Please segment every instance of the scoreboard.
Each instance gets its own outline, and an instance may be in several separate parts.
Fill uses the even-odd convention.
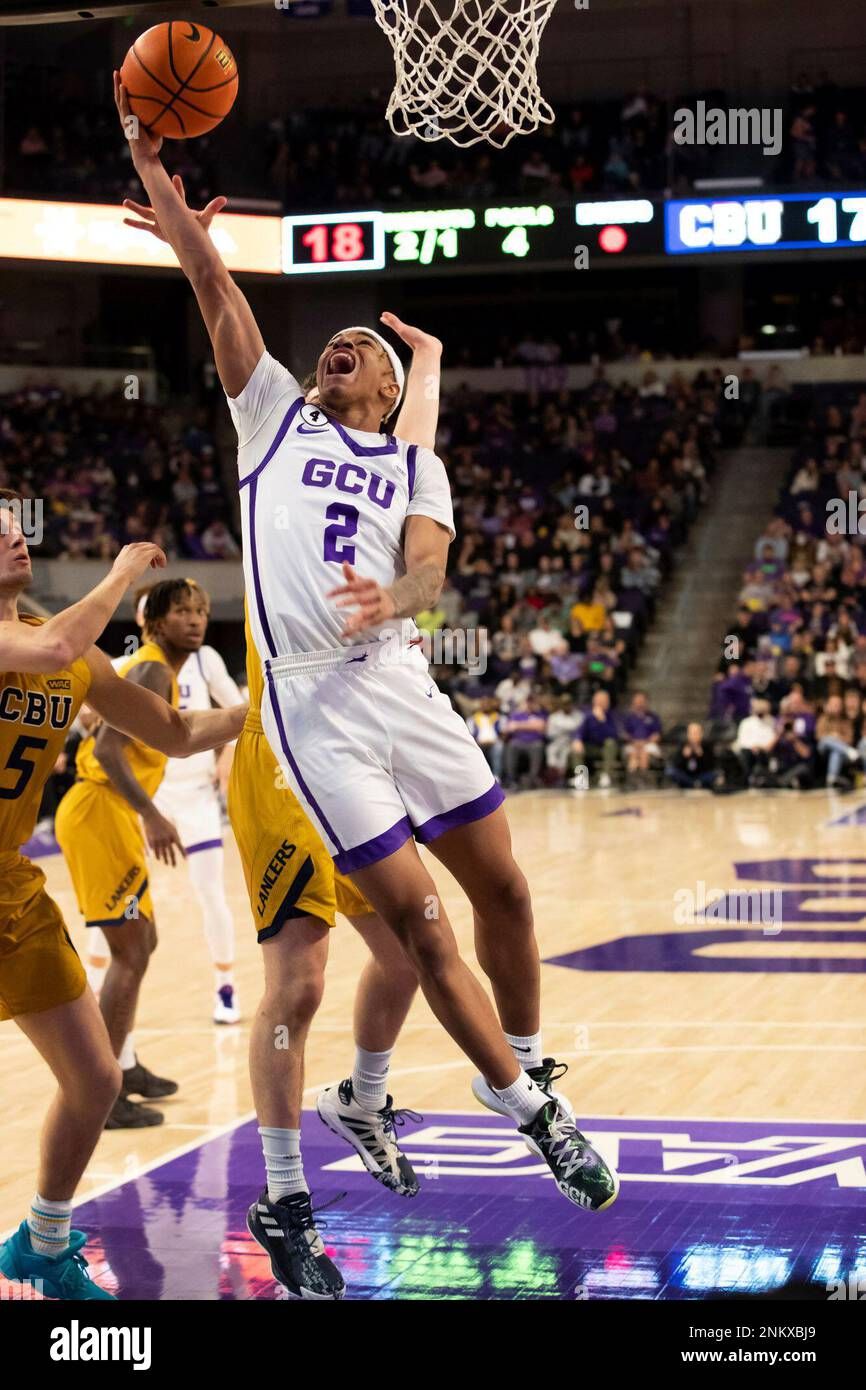
[[[713,253],[854,249],[866,247],[866,189],[855,192],[794,193],[721,199],[717,201],[673,200],[665,203],[665,249],[668,255],[703,255]]]
[[[282,218],[282,270],[287,274],[339,273],[348,271],[505,268],[522,265],[560,267],[573,266],[583,247],[589,256],[651,255],[662,249],[663,225],[661,206],[647,199],[558,205],[485,206],[411,211],[367,211],[354,213],[294,215]]]
[[[464,207],[323,212],[286,216],[223,212],[209,233],[230,270],[277,277],[320,274],[416,275],[596,269],[620,265],[652,266],[699,263],[711,255],[742,263],[757,258],[849,257],[862,255],[866,246],[866,190],[766,192],[749,195],[671,199],[636,197],[557,203],[482,204]],[[177,265],[167,244],[126,225],[121,206],[0,197],[0,260],[32,260],[168,268]]]
[[[564,205],[519,205],[298,215],[282,218],[282,272],[291,275],[356,271],[487,271],[524,266],[535,269],[592,268],[624,261],[659,265],[673,258],[698,258],[713,254],[744,258],[770,253],[856,251],[866,249],[866,189],[841,192],[778,193],[719,198],[586,200]]]

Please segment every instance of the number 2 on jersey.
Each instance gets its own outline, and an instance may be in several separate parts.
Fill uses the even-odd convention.
[[[335,501],[327,507],[325,515],[331,524],[326,527],[324,538],[324,560],[355,563],[355,546],[347,542],[357,534],[359,515],[357,507]]]

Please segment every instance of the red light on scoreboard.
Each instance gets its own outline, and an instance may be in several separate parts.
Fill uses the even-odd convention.
[[[289,274],[325,273],[381,269],[385,262],[384,215],[378,211],[369,212],[289,216],[282,219],[283,272]]]
[[[609,225],[602,228],[599,234],[599,244],[602,250],[611,254],[617,254],[623,251],[628,243],[628,235],[623,227],[616,225]]]

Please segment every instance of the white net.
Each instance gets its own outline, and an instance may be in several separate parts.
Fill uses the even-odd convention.
[[[389,38],[395,57],[396,83],[385,116],[396,135],[413,135],[428,143],[445,137],[460,147],[484,141],[501,148],[515,135],[533,133],[541,123],[552,123],[555,114],[541,95],[537,75],[540,39],[556,0],[372,0],[377,22]]]

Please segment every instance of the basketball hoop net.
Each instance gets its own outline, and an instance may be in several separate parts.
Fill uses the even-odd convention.
[[[536,72],[541,37],[556,0],[372,0],[377,24],[387,34],[395,56],[396,83],[385,116],[396,135],[411,135],[427,143],[444,138],[461,147],[484,141],[501,149],[517,134],[529,134],[554,120],[554,112],[541,95]]]

